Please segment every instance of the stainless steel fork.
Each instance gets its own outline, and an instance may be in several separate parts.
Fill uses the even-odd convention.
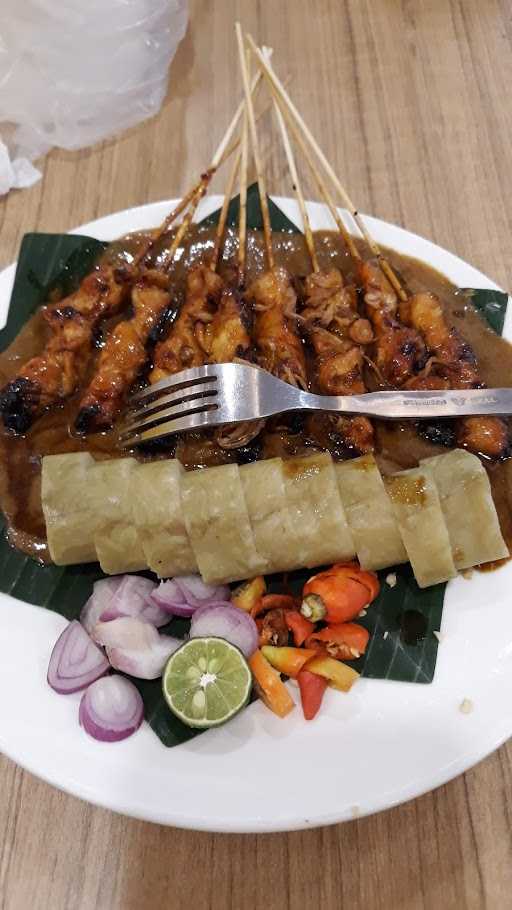
[[[217,365],[208,365],[183,371],[146,388],[131,398],[120,437],[125,447],[189,430],[204,429],[230,423],[256,420],[280,413],[305,410],[364,415],[381,419],[432,418],[490,414],[503,416],[512,414],[512,388],[441,391],[382,391],[350,396],[324,396],[303,391],[252,365],[239,363],[228,363]]]

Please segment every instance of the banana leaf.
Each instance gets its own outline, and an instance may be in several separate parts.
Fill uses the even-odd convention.
[[[366,655],[353,664],[364,676],[415,683],[430,683],[434,676],[438,643],[434,633],[441,625],[445,584],[422,590],[418,588],[409,567],[401,566],[381,573],[381,594],[361,620],[371,633],[371,641]],[[16,336],[28,318],[56,289],[63,294],[71,292],[90,269],[106,245],[92,238],[76,235],[30,234],[23,237],[6,327],[0,331],[0,350],[4,350]],[[66,567],[41,566],[9,545],[4,532],[0,539],[0,591],[25,601],[54,611],[69,619],[76,618],[91,592],[94,581],[104,576],[96,565]],[[165,746],[176,746],[201,732],[191,730],[169,712],[162,696],[160,680],[150,681],[134,680],[144,699],[146,719]],[[503,330],[508,295],[482,290],[467,291],[484,320],[499,334]],[[250,228],[261,229],[261,213],[256,185],[248,192],[248,221]],[[296,226],[271,202],[270,213],[273,231],[298,232]],[[175,619],[163,631],[181,638],[187,634],[188,622]],[[287,578],[287,585],[299,592],[307,576],[303,571]],[[228,223],[237,224],[238,198],[230,206]],[[410,622],[421,631],[412,642],[406,626]],[[269,579],[271,590],[279,589],[283,579],[276,577]],[[216,223],[218,212],[207,218],[209,223]]]
[[[496,334],[502,335],[507,308],[508,298],[508,294],[504,292],[486,289],[464,289],[463,293],[470,301],[484,321],[493,329]]]

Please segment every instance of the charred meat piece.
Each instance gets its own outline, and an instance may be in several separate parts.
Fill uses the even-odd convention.
[[[359,264],[359,276],[363,289],[366,312],[373,326],[376,338],[373,350],[373,358],[383,385],[393,388],[402,386],[425,363],[425,343],[417,330],[401,323],[397,317],[398,304],[396,294],[381,270],[377,260],[368,260]]]
[[[252,341],[250,332],[252,320],[248,304],[239,290],[232,287],[226,287],[222,293],[218,308],[212,320],[210,332],[210,363],[228,363],[237,360],[253,361]],[[215,438],[220,447],[228,450],[245,448],[254,440],[265,424],[262,420],[223,425],[215,434]]]
[[[83,280],[78,290],[63,300],[49,305],[44,309],[43,315],[52,333],[43,352],[26,363],[15,378],[8,383],[0,393],[0,412],[6,427],[18,433],[27,431],[35,419],[51,406],[58,404],[74,393],[84,379],[94,346],[95,334],[100,322],[120,311],[128,296],[132,274],[130,267],[116,268],[105,266],[95,270]]]
[[[132,315],[118,323],[108,335],[99,357],[94,374],[82,399],[79,412],[75,422],[75,428],[80,433],[95,432],[109,428],[122,408],[127,393],[148,359],[148,345],[157,326],[168,311],[170,300],[168,276],[161,272],[152,269],[141,276],[132,289]]]
[[[461,419],[456,422],[456,433],[457,445],[466,448],[472,452],[494,460],[507,457],[510,453],[510,442],[507,424],[499,418],[488,416],[475,416]]]
[[[450,388],[471,388],[480,387],[477,358],[473,350],[456,329],[448,326],[439,300],[434,294],[422,293],[414,295],[400,305],[400,316],[405,323],[420,332],[424,339],[429,352],[434,358],[434,374],[447,380]]]
[[[426,293],[414,295],[399,307],[402,319],[421,333],[425,340],[430,357],[423,373],[408,383],[408,388],[421,389],[461,389],[482,387],[476,355],[472,348],[456,329],[448,325],[439,299],[434,295]],[[504,457],[509,451],[508,427],[504,421],[497,417],[483,416],[462,418],[456,422],[457,444],[477,453],[493,459]]]
[[[364,357],[362,345],[373,342],[372,327],[368,320],[360,318],[357,309],[357,294],[354,286],[345,286],[341,273],[336,268],[328,271],[313,273],[305,280],[306,303],[301,315],[306,332],[315,353],[315,387],[320,393],[328,395],[348,395],[364,393],[367,389],[363,377]],[[355,455],[371,451],[373,447],[373,428],[370,421],[364,417],[327,416],[331,431],[337,433],[345,449]],[[313,417],[313,436],[315,421]]]
[[[153,384],[166,377],[185,369],[200,366],[207,362],[210,349],[210,337],[211,323],[223,289],[222,279],[207,266],[200,265],[190,270],[187,277],[186,297],[177,318],[171,327],[168,337],[155,346],[153,368],[150,374],[150,382]]]
[[[285,617],[285,610],[281,608],[276,608],[268,611],[263,618],[257,619],[256,622],[259,632],[259,641],[260,647],[268,645],[282,647],[288,645],[289,632]]]
[[[255,280],[248,290],[248,298],[254,302],[255,319],[254,334],[257,364],[279,378],[295,386],[307,389],[307,376],[303,344],[298,334],[295,317],[297,299],[288,272],[283,268],[277,267],[266,272]]]
[[[222,293],[218,307],[212,319],[210,333],[210,359],[212,363],[227,363],[238,359],[251,360],[251,320],[249,308],[241,293],[236,288],[226,287]]]

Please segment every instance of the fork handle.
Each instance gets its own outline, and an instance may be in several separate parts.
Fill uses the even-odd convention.
[[[350,396],[324,396],[303,392],[297,395],[297,403],[300,396],[301,402],[294,407],[350,414],[357,414],[384,419],[456,417],[476,415],[497,415],[504,416],[512,414],[512,388],[487,389],[415,391],[383,391]]]

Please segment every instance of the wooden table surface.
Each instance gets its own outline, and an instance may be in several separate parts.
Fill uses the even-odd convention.
[[[181,194],[204,167],[241,93],[232,27],[238,16],[258,40],[274,47],[277,70],[292,75],[292,95],[361,209],[405,226],[460,254],[505,287],[512,287],[511,139],[512,21],[509,0],[222,0],[192,0],[190,27],[172,66],[169,95],[158,117],[120,137],[78,153],[54,152],[42,163],[44,178],[30,190],[11,194],[0,202],[0,267],[13,260],[25,231],[63,231],[112,211]],[[6,910],[181,907],[210,908],[272,908],[314,906],[330,908],[504,908],[510,906],[512,885],[511,812],[506,802],[512,797],[512,748],[509,744],[449,785],[394,810],[347,824],[299,833],[250,836],[218,835],[180,831],[123,818],[58,792],[4,759],[0,760],[0,902]],[[275,155],[270,166],[270,189],[290,192],[282,160]]]

